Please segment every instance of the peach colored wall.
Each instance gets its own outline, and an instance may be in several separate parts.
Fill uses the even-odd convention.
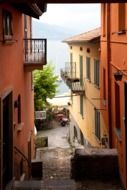
[[[119,69],[121,70],[127,70],[127,40],[126,42],[127,36],[127,31],[123,34],[118,34],[119,30],[118,29],[118,3],[114,4],[108,5],[110,9],[110,14],[108,18],[108,23],[106,19],[105,18],[106,22],[105,26],[106,30],[105,34],[106,35],[102,35],[101,42],[101,82],[102,80],[101,87],[101,97],[103,100],[103,73],[102,71],[104,67],[106,70],[106,93],[109,93],[109,98],[106,94],[106,99],[111,102],[110,107],[110,108],[106,105],[105,107],[105,111],[102,112],[105,123],[106,124],[108,129],[110,128],[111,135],[112,139],[112,147],[114,147],[118,149],[119,162],[121,178],[124,185],[125,189],[127,189],[127,174],[126,155],[125,150],[127,150],[127,146],[126,148],[125,143],[127,137],[125,135],[125,123],[123,118],[125,117],[124,109],[125,105],[124,100],[125,96],[124,91],[124,82],[127,81],[127,76],[126,71],[125,72],[125,76],[124,74],[122,80],[117,82],[114,78],[114,73]],[[119,85],[120,89],[120,117],[121,135],[119,136],[116,134],[115,129],[116,124],[115,111],[115,81]],[[105,5],[102,5],[102,29],[104,25],[103,18],[103,17],[107,17],[108,12],[107,9],[104,13],[103,6]],[[108,119],[109,119],[108,115],[109,109],[112,109],[111,110],[111,121],[109,124]],[[125,13],[125,21],[126,19],[125,29],[127,29],[127,12],[126,10]],[[107,51],[107,44],[108,46],[107,38],[109,41],[109,47]],[[107,60],[107,56],[109,56],[109,63]],[[125,5],[127,11],[127,4],[127,2]],[[109,23],[109,28],[106,27]],[[109,34],[109,36],[108,37],[107,30]],[[104,107],[103,104],[102,107]],[[109,83],[108,81],[109,78]],[[103,30],[102,33],[103,34]]]
[[[80,96],[73,96],[72,106],[69,108],[72,116],[78,125],[84,135],[84,137],[92,146],[97,147],[101,144],[98,138],[96,137],[95,132],[95,113],[94,108],[100,109],[100,92],[99,88],[95,87],[94,82],[94,59],[99,59],[99,43],[95,44],[90,43],[86,43],[80,44],[82,43],[77,44],[73,44],[72,42],[70,52],[71,53],[73,54],[73,62],[76,62],[76,69],[77,77],[81,76],[80,75],[79,64],[79,56],[82,55],[83,57],[83,78],[84,84],[85,94],[83,98],[83,103],[84,101],[83,108],[84,109],[83,118],[82,115],[80,113]],[[91,80],[86,79],[86,57],[90,57],[90,64]],[[107,134],[107,132],[104,125],[103,119],[100,115],[101,129],[101,137],[105,134]],[[87,53],[87,48],[90,48],[90,53]],[[81,52],[80,48],[81,46],[83,50]]]
[[[6,43],[0,42],[0,96],[1,96],[7,91],[11,88],[13,92],[13,105],[15,100],[17,100],[18,95],[20,94],[21,96],[21,115],[22,129],[19,133],[17,130],[18,126],[17,117],[17,108],[13,108],[13,118],[14,130],[13,132],[14,146],[18,147],[27,157],[28,152],[27,151],[27,144],[29,133],[33,130],[34,124],[34,112],[33,97],[33,93],[31,81],[31,73],[29,72],[24,72],[23,57],[23,40],[24,36],[23,31],[24,33],[23,24],[23,15],[11,7],[10,7],[6,5],[2,5],[4,6],[0,6],[1,9],[5,9],[10,11],[12,13],[13,25],[13,43],[10,44]],[[0,40],[2,40],[2,33],[0,33]],[[0,17],[0,25],[3,22],[1,21],[2,17]],[[2,28],[2,24],[0,27],[1,28]]]

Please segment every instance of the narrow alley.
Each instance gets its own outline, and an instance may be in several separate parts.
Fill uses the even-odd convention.
[[[110,183],[105,182],[97,181],[88,181],[90,180],[79,182],[75,182],[75,181],[71,179],[70,160],[72,156],[74,151],[73,149],[68,142],[68,127],[62,127],[57,123],[56,123],[54,128],[52,129],[45,130],[41,131],[38,132],[37,136],[40,137],[48,137],[48,147],[40,148],[37,149],[37,153],[36,155],[37,159],[39,159],[43,161],[43,176],[42,189],[47,190],[98,190],[122,190],[119,183],[115,182],[108,182]]]

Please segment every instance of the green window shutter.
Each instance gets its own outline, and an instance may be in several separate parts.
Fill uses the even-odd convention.
[[[86,78],[90,80],[91,76],[90,78],[90,58],[88,57],[86,57]]]
[[[98,86],[99,88],[100,82],[100,69],[99,60],[94,59],[94,84]]]
[[[82,116],[83,118],[83,110],[84,112],[83,107],[83,95],[80,95],[80,113]]]
[[[101,136],[100,133],[100,113],[96,108],[95,110],[95,134],[100,141]]]

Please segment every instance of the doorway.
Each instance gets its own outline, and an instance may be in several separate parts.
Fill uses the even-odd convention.
[[[1,100],[1,133],[0,137],[1,145],[1,169],[1,185],[2,189],[5,189],[6,185],[12,180],[13,174],[13,136],[12,114],[12,92],[11,92]]]

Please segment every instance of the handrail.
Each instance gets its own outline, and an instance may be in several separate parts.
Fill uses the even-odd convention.
[[[15,146],[14,147],[14,148],[17,152],[18,153],[23,157],[26,162],[27,160],[27,163],[30,169],[31,166],[29,161],[27,157]]]

